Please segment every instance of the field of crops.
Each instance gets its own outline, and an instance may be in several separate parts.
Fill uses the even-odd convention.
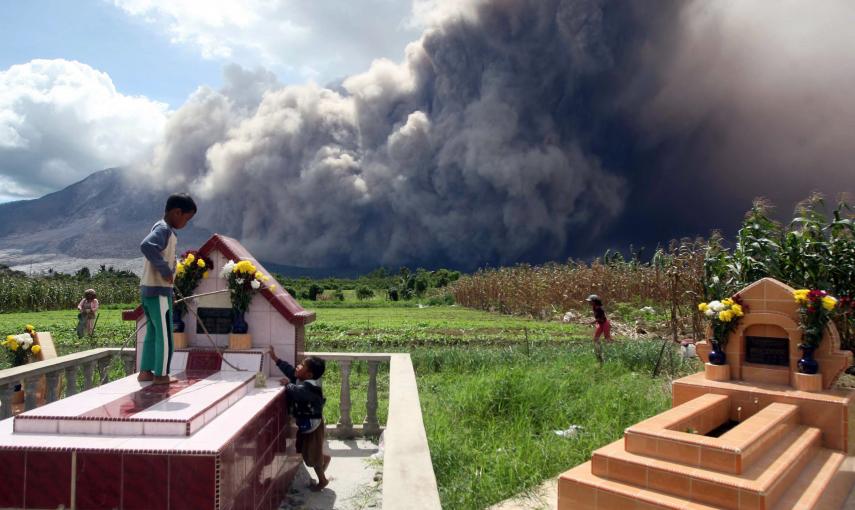
[[[841,306],[833,313],[844,347],[855,348],[855,219],[852,206],[841,201],[829,214],[820,196],[812,196],[798,207],[791,222],[783,225],[770,219],[770,205],[760,200],[748,212],[732,246],[716,234],[709,239],[673,241],[667,248],[658,249],[650,260],[643,261],[634,256],[627,260],[621,254],[609,253],[590,264],[578,262],[558,263],[535,267],[525,265],[485,270],[463,277],[449,287],[456,303],[471,308],[532,317],[549,317],[557,310],[571,308],[588,294],[597,293],[608,303],[649,304],[669,310],[674,337],[681,328],[700,340],[706,325],[697,308],[698,303],[730,296],[756,280],[770,276],[797,288],[823,289],[841,299]]]
[[[422,308],[416,307],[321,308],[317,310],[317,320],[307,328],[307,340],[314,350],[332,349],[351,350],[350,346],[367,344],[385,348],[397,348],[425,344],[437,345],[502,343],[539,342],[556,342],[590,337],[592,328],[577,324],[564,324],[558,321],[543,321],[491,313],[454,306],[427,306]]]
[[[71,277],[26,277],[0,273],[0,312],[56,310],[75,308],[83,296],[84,291],[89,288],[93,288],[97,291],[99,300],[103,305],[137,302],[139,298],[139,281],[134,278],[117,278],[79,279]]]

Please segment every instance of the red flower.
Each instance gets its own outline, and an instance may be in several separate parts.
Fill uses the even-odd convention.
[[[748,313],[750,310],[750,306],[744,303],[744,301],[742,297],[738,292],[731,297],[735,303],[740,305],[742,308],[744,313]]]

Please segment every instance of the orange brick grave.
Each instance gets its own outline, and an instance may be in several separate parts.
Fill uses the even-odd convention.
[[[841,509],[855,483],[855,437],[850,432],[850,414],[855,412],[855,392],[832,389],[835,379],[852,362],[851,352],[840,350],[838,333],[830,324],[816,355],[821,374],[804,378],[797,371],[801,333],[798,328],[797,309],[790,287],[769,278],[758,281],[740,292],[750,309],[726,343],[727,369],[715,368],[673,382],[673,408],[626,429],[624,438],[594,451],[591,460],[560,475],[558,487],[558,509],[563,510],[615,509],[626,510],[673,509],[730,509],[734,510],[805,509]],[[698,353],[705,362],[710,350],[705,341],[698,345]]]

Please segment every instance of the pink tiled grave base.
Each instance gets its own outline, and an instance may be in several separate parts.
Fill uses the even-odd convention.
[[[177,374],[178,382],[162,386],[138,382],[133,375],[120,380],[21,414],[14,418],[14,432],[19,433],[58,433],[104,435],[186,436],[194,433],[238,401],[247,391],[254,381],[255,373],[230,371],[212,372],[189,371]]]
[[[82,510],[106,508],[135,509],[164,509],[267,510],[276,508],[285,495],[298,466],[299,458],[294,451],[282,388],[271,384],[267,389],[248,388],[248,393],[190,437],[101,437],[64,434],[12,434],[12,418],[0,422],[0,465],[17,473],[0,486],[0,508],[40,508],[75,507]]]

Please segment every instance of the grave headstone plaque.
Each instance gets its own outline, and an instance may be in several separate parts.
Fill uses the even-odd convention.
[[[204,333],[202,323],[210,334],[230,334],[233,318],[233,311],[229,308],[198,308],[197,313],[200,322],[197,322],[197,333]]]
[[[784,338],[753,336],[746,336],[746,362],[750,363],[789,367],[789,338]]]

